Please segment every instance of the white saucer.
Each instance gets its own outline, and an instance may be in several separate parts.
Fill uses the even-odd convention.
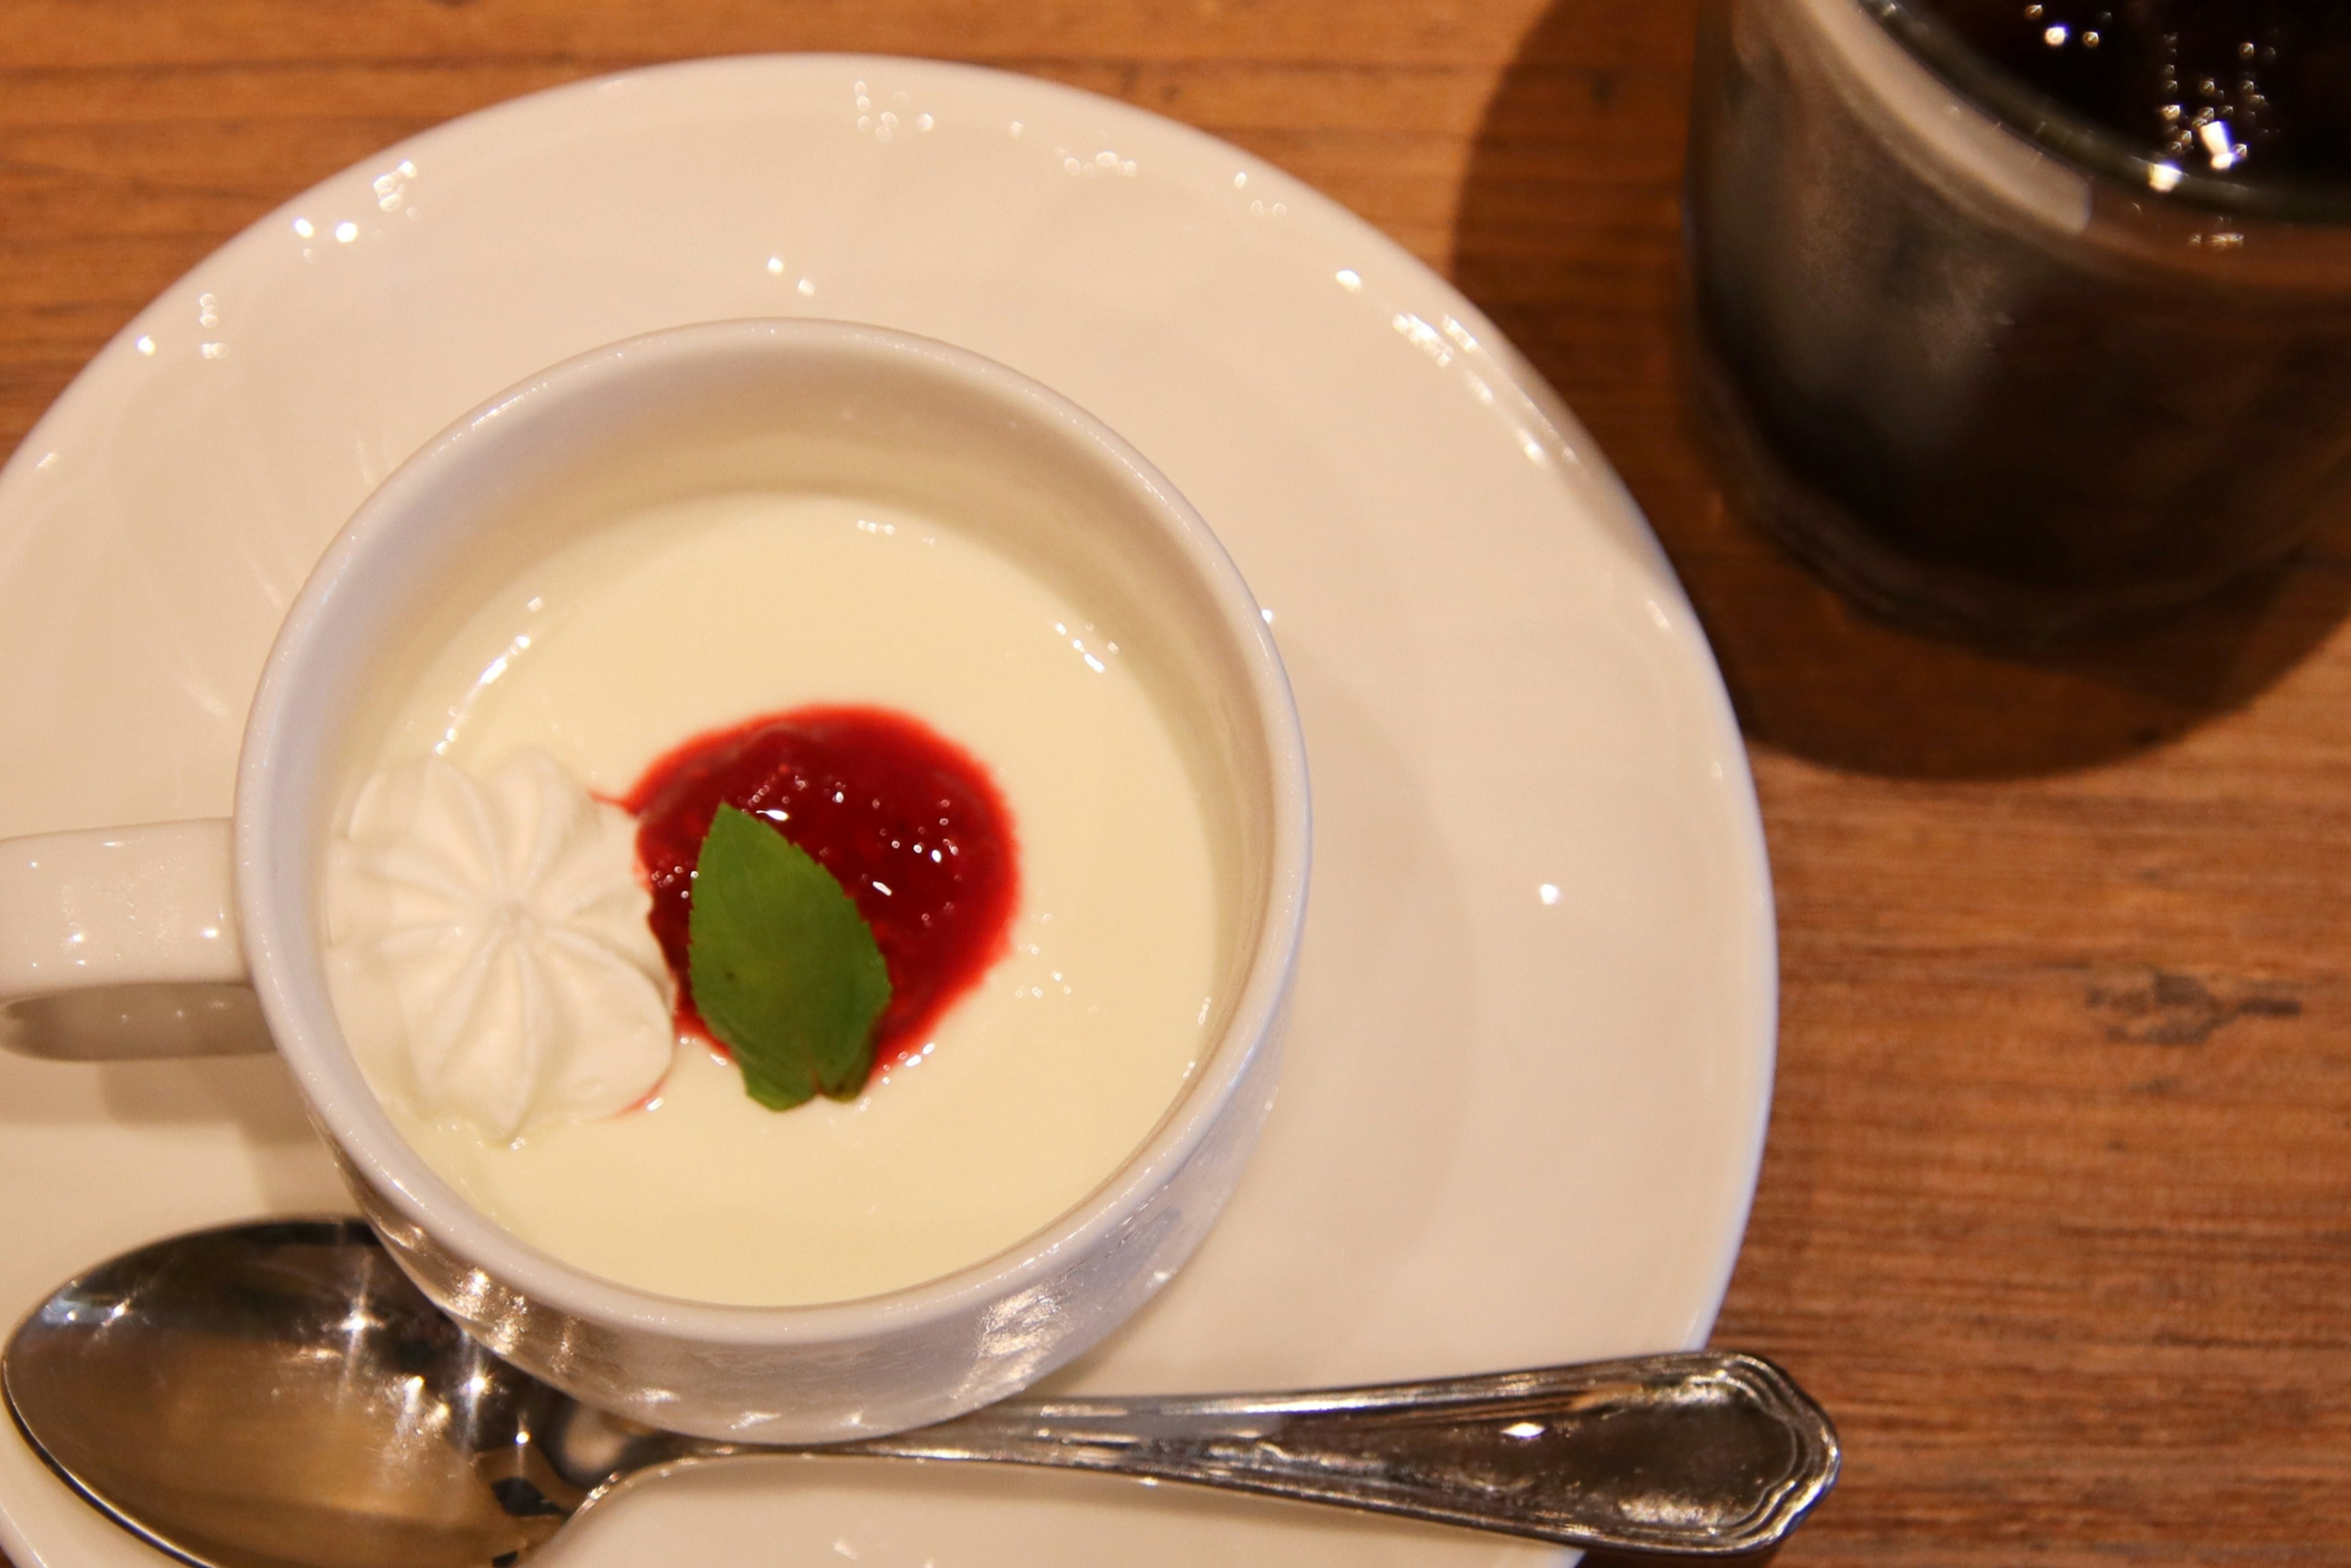
[[[695,319],[818,313],[906,328],[994,355],[1088,406],[1160,464],[1217,528],[1270,612],[1304,711],[1318,811],[1314,895],[1287,1074],[1262,1150],[1211,1242],[1146,1315],[1063,1381],[1098,1389],[1284,1388],[1503,1367],[1694,1344],[1706,1335],[1735,1258],[1762,1141],[1774,1046],[1775,944],[1762,839],[1739,734],[1692,613],[1634,506],[1558,402],[1463,298],[1355,217],[1234,148],[1117,103],[1009,75],[899,59],[788,57],[700,62],[573,85],[455,121],[320,184],[240,235],[158,299],[89,365],[0,473],[0,834],[225,812],[244,708],[280,612],[319,550],[374,483],[446,420],[526,372],[605,340]],[[1308,1510],[1094,1480],[789,1461],[674,1478],[619,1497],[566,1540],[561,1563],[1009,1564],[1501,1563],[1540,1549]],[[349,1209],[274,1058],[93,1067],[0,1057],[0,1319],[12,1322],[65,1276],[162,1233],[263,1213]],[[0,1438],[0,1541],[21,1568],[163,1562],[74,1499],[11,1434]]]

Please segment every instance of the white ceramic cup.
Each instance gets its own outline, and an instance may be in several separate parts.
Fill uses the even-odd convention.
[[[1235,1184],[1270,1098],[1308,883],[1309,801],[1303,747],[1289,688],[1256,603],[1207,526],[1162,476],[1114,434],[1058,395],[991,361],[930,340],[851,323],[756,320],[688,327],[599,349],[528,380],[455,423],[384,481],[324,556],[294,604],[265,667],[245,735],[233,819],[0,841],[0,1008],[21,1045],[58,1054],[157,1054],[217,1048],[237,1034],[247,986],[362,1207],[405,1269],[437,1303],[496,1352],[586,1401],[659,1426],[726,1438],[817,1443],[924,1425],[1009,1394],[1086,1349],[1137,1308],[1196,1246]],[[1207,811],[1220,927],[1218,1013],[1204,1063],[1140,1148],[1079,1205],[1015,1247],[948,1276],[872,1298],[814,1306],[756,1308],[695,1303],[616,1284],[567,1265],[509,1234],[465,1201],[402,1140],[360,1074],[330,1004],[321,950],[323,854],[400,703],[428,659],[496,586],[581,532],[652,504],[699,493],[763,488],[872,496],[943,517],[1113,619],[1180,746]]]

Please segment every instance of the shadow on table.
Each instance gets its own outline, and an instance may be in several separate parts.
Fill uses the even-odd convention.
[[[1523,39],[1487,109],[1473,148],[1453,233],[1455,281],[1505,329],[1585,423],[1649,517],[1706,625],[1750,740],[1842,768],[1893,776],[1952,779],[2031,776],[2085,767],[2157,746],[2259,695],[2325,641],[2351,608],[2351,518],[2326,531],[2296,561],[2148,631],[2036,655],[1995,654],[1905,632],[1857,612],[1728,509],[1697,433],[1683,338],[1678,197],[1696,9],[1690,0],[1630,7],[1611,0],[1557,0]]]

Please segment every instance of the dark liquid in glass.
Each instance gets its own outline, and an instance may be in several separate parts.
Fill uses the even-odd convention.
[[[1926,0],[1924,9],[1939,16],[1985,55],[2041,91],[2153,154],[2231,177],[2323,181],[2351,176],[2351,7],[2336,0]]]
[[[1750,512],[1859,599],[1913,622],[2011,641],[2042,641],[2189,601],[2287,551],[2351,486],[2351,230],[2253,219],[2187,204],[2160,188],[2081,171],[2078,222],[2053,224],[1878,118],[1830,65],[1803,0],[1713,0],[1705,17],[1688,181],[1690,253],[1707,401]],[[1936,10],[1987,56],[2157,158],[2188,141],[2201,172],[2278,183],[2351,180],[2351,71],[2342,68],[2351,23],[2324,5],[2074,4],[2069,0],[1936,0]],[[2223,78],[2210,62],[2252,43],[2249,69]]]

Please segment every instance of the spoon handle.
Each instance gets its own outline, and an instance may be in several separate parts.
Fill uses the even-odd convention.
[[[1270,1396],[1061,1399],[1005,1403],[946,1423],[826,1450],[851,1454],[1028,1464],[1106,1471],[1351,1506],[1587,1548],[1731,1557],[1774,1546],[1834,1484],[1841,1458],[1834,1427],[1822,1409],[1774,1364],[1750,1354],[1698,1352],[1422,1383]]]

